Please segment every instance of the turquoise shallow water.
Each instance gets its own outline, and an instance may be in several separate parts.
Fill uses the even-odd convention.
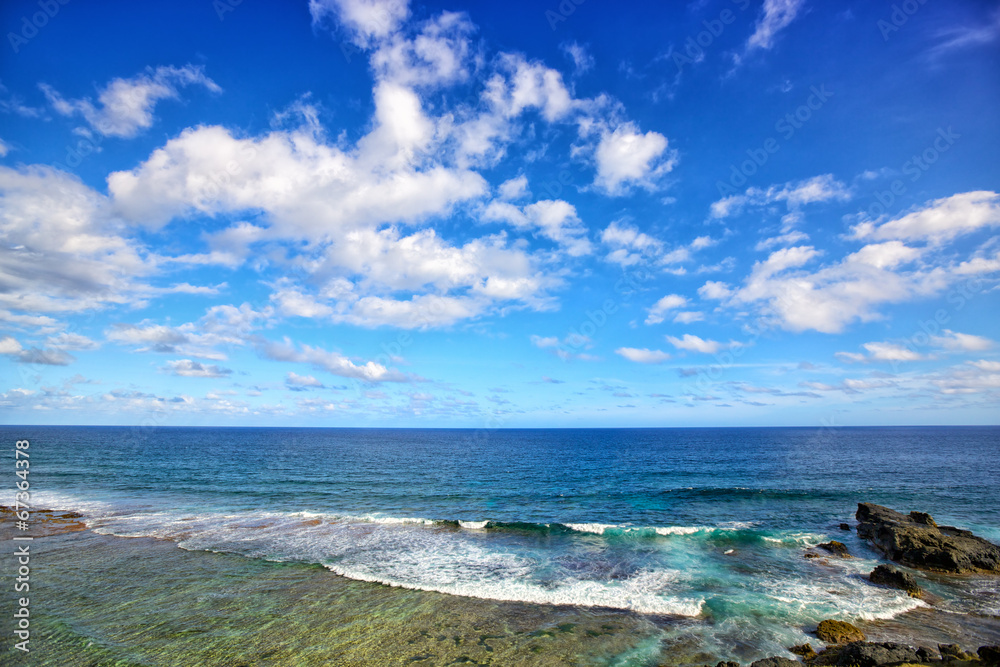
[[[32,440],[32,485],[38,505],[83,511],[91,528],[106,535],[165,538],[186,549],[236,554],[256,560],[317,564],[350,579],[472,599],[623,610],[651,616],[696,619],[698,627],[684,626],[711,652],[742,643],[773,654],[792,644],[811,640],[805,632],[823,618],[890,620],[924,603],[867,583],[865,576],[879,560],[853,533],[839,530],[861,500],[932,513],[939,522],[959,525],[1000,542],[1000,428],[522,430],[484,431],[350,429],[168,429],[2,427],[4,438]],[[971,578],[958,581],[923,577],[924,586],[942,599],[937,606],[962,614],[1000,616],[1000,594],[993,579]],[[804,559],[805,552],[832,538],[845,542],[857,559]]]

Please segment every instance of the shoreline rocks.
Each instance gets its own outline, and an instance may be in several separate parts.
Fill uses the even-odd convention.
[[[864,641],[866,638],[865,634],[859,629],[851,624],[846,622],[828,619],[819,623],[815,634],[821,640],[829,644],[848,644],[852,642]]]
[[[1000,574],[1000,547],[975,535],[970,531],[948,526],[939,526],[928,513],[914,512],[906,515],[886,507],[870,503],[859,503],[856,517],[859,522],[857,529],[858,536],[868,541],[890,560],[917,569],[957,574],[983,573],[988,574]]]
[[[869,574],[869,580],[873,583],[905,591],[912,597],[918,598],[922,596],[923,592],[912,575],[900,571],[888,565],[880,564]]]
[[[835,555],[841,558],[851,558],[848,548],[842,543],[832,539],[830,542],[818,544],[817,547]]]

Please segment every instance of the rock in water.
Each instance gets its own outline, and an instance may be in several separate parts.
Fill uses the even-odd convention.
[[[802,667],[801,663],[797,661],[782,657],[771,657],[760,660],[751,663],[751,667]]]
[[[1000,665],[1000,646],[981,646],[977,652],[981,661],[988,666],[995,666]]]
[[[898,589],[905,591],[912,597],[920,597],[922,592],[915,579],[912,575],[900,571],[890,566],[882,564],[878,566],[870,573],[869,578],[872,583],[883,585]]]
[[[851,526],[847,523],[839,523],[839,528],[844,531],[849,531]]]
[[[850,554],[846,546],[843,543],[833,540],[827,543],[822,543],[818,545],[818,547],[836,555],[842,558],[851,558]]]
[[[800,656],[805,660],[810,660],[816,657],[817,653],[812,647],[810,643],[791,647],[788,650],[792,653]]]
[[[956,660],[963,661],[976,660],[977,656],[974,654],[968,653],[962,650],[960,646],[956,644],[950,644],[946,645],[940,644],[938,647],[943,661],[949,661]]]
[[[868,503],[860,503],[856,515],[859,522],[857,530],[860,537],[869,541],[890,560],[913,568],[953,573],[979,573],[1000,574],[1000,547],[976,536],[972,532],[948,526],[937,526],[929,515],[915,512],[908,516],[879,505]]]
[[[864,641],[866,638],[863,632],[854,626],[845,622],[834,620],[823,620],[817,627],[816,634],[819,639],[827,643],[836,644],[844,644],[855,642]]]
[[[896,663],[919,663],[920,659],[916,651],[912,648],[904,645],[893,643],[877,643],[855,642],[844,648],[840,653],[837,664],[841,666],[874,667],[881,665]]]

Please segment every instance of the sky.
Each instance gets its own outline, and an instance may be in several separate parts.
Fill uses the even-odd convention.
[[[11,0],[0,7],[0,373],[0,423],[65,424],[461,427],[465,428],[791,425],[825,427],[876,424],[996,424],[1000,406],[1000,2],[926,0],[821,3],[816,0],[708,0],[612,4],[588,0],[495,3],[403,0],[197,0],[160,3]]]

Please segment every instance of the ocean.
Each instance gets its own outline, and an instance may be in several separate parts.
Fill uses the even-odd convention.
[[[507,430],[58,427],[4,427],[3,441],[30,439],[33,506],[80,511],[92,532],[51,538],[46,602],[36,606],[57,644],[78,641],[152,665],[198,647],[163,636],[123,639],[106,620],[157,599],[157,613],[166,618],[199,596],[164,597],[171,576],[193,568],[217,573],[176,585],[232,592],[232,567],[261,588],[226,600],[231,619],[277,601],[298,585],[309,589],[281,612],[297,633],[296,653],[246,660],[251,664],[444,664],[444,657],[490,658],[489,664],[573,664],[618,665],[697,664],[726,658],[747,662],[807,641],[822,646],[810,633],[822,618],[866,624],[876,635],[970,632],[976,640],[1000,639],[1000,583],[988,577],[951,578],[917,573],[929,603],[866,581],[880,557],[853,532],[856,503],[873,502],[906,512],[916,509],[1000,543],[1000,427],[557,429]],[[108,588],[110,553],[141,555],[147,583]],[[381,633],[386,653],[321,662],[316,645],[337,653]],[[324,600],[324,621],[339,629],[309,640],[310,624],[296,618],[309,596]],[[445,645],[413,615],[422,609],[430,620],[459,626],[443,654],[427,652]],[[215,655],[244,650],[251,625],[208,643]],[[363,624],[342,630],[352,604],[372,604],[366,614],[396,629]],[[845,543],[854,558],[838,559],[815,548],[831,539]],[[507,625],[475,643],[486,625],[501,616]],[[559,641],[562,634],[581,635],[585,626],[589,641]],[[306,579],[273,583],[291,572]]]

